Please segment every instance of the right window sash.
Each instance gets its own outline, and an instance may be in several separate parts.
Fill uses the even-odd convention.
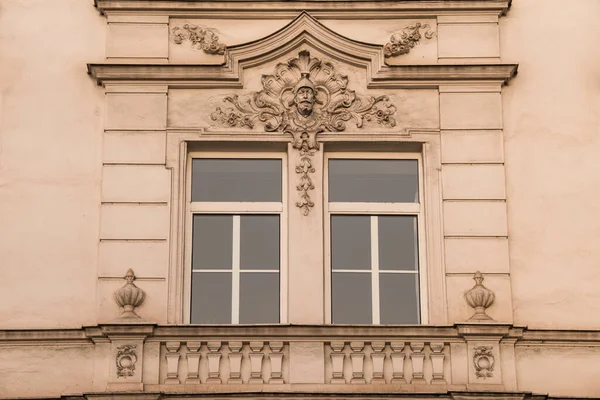
[[[427,323],[427,291],[425,279],[424,243],[422,205],[422,166],[420,154],[408,153],[326,153],[325,160],[326,225],[327,229],[326,241],[328,272],[328,322],[335,324],[418,324]]]

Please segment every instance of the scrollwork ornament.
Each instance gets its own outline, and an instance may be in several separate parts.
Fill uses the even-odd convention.
[[[423,37],[430,39],[434,37],[436,33],[429,30],[429,24],[424,24],[417,22],[406,27],[401,31],[394,33],[390,38],[390,42],[384,45],[384,57],[392,57],[409,53],[411,49],[418,45]],[[420,29],[426,30],[421,34]]]
[[[216,54],[223,55],[226,49],[225,45],[219,42],[219,36],[215,31],[209,28],[205,28],[194,25],[186,24],[181,27],[174,27],[172,30],[172,36],[174,44],[182,44],[184,41],[189,40],[194,48],[194,46],[208,54]]]
[[[474,348],[475,354],[474,352],[473,362],[474,364],[476,377],[484,379],[492,377],[494,369],[495,359],[492,353],[492,347],[486,346],[480,346]]]
[[[118,377],[128,377],[134,375],[135,367],[136,361],[137,363],[136,345],[124,345],[117,347],[116,364]]]
[[[297,57],[276,65],[273,75],[262,75],[262,90],[241,98],[236,95],[226,97],[222,100],[232,106],[224,109],[217,107],[211,115],[211,119],[225,126],[252,129],[259,123],[263,125],[266,132],[278,132],[292,135],[292,147],[300,151],[300,155],[295,172],[301,177],[297,189],[300,194],[300,200],[295,204],[307,216],[314,205],[309,193],[314,187],[310,174],[316,172],[310,159],[318,149],[317,134],[323,132],[340,132],[346,130],[349,123],[361,128],[366,120],[387,127],[393,127],[397,124],[394,118],[396,109],[387,96],[358,96],[355,91],[348,89],[348,76],[337,73],[332,63],[311,57],[309,51],[300,51]]]

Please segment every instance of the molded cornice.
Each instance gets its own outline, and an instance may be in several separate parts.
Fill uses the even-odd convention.
[[[462,14],[477,13],[490,13],[501,16],[506,14],[510,6],[512,0],[443,0],[359,1],[336,0],[322,1],[315,1],[311,0],[297,1],[264,0],[260,1],[236,0],[207,1],[193,0],[95,0],[95,5],[102,14],[129,12],[143,12],[160,13],[174,16],[183,15],[210,18],[234,16],[238,18],[258,19],[273,18],[287,18],[295,16],[300,11],[307,11],[318,17],[367,19],[374,18],[390,18],[447,15],[458,12]]]
[[[92,78],[96,79],[99,85],[114,83],[145,84],[143,83],[162,84],[179,88],[189,87],[206,88],[242,88],[243,84],[240,76],[233,73],[224,66],[216,66],[181,64],[88,64],[88,72]],[[491,83],[506,84],[517,74],[518,64],[445,65],[435,64],[427,65],[387,66],[382,68],[369,84],[367,88],[435,88],[445,84],[456,84]]]

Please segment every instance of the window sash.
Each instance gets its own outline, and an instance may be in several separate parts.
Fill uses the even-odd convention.
[[[324,238],[325,260],[325,323],[333,323],[332,274],[336,272],[371,273],[372,313],[373,324],[380,324],[379,296],[379,282],[381,273],[406,273],[419,275],[419,294],[418,303],[420,319],[420,324],[428,324],[428,296],[425,242],[425,227],[423,211],[424,186],[423,161],[420,153],[396,153],[378,152],[374,153],[348,152],[325,152],[324,157],[324,220],[325,233]],[[377,215],[412,215],[417,218],[418,264],[418,271],[401,271],[379,270],[378,263],[378,240],[374,241],[371,235],[371,270],[333,270],[331,263],[332,258],[331,245],[331,215],[371,215],[371,232],[373,232],[373,219],[377,219]],[[328,170],[329,160],[337,158],[350,159],[414,159],[418,160],[419,192],[419,198],[417,203],[375,203],[329,202],[329,175]],[[377,268],[373,268],[374,262],[373,257],[377,257]],[[373,247],[377,248],[374,252]]]
[[[287,277],[287,203],[288,193],[287,186],[288,174],[286,152],[219,152],[206,152],[188,152],[186,167],[186,201],[184,273],[185,278],[183,310],[184,323],[191,324],[191,305],[192,275],[207,272],[225,272],[232,273],[232,291],[236,293],[237,300],[232,292],[232,299],[238,304],[232,303],[232,314],[231,325],[239,323],[239,312],[240,280],[241,274],[252,273],[279,273],[279,323],[287,323],[287,294],[288,290]],[[282,202],[191,202],[192,162],[193,158],[253,159],[281,159],[282,171]],[[232,254],[232,261],[237,257],[237,265],[233,264],[231,270],[226,269],[212,270],[207,269],[197,270],[192,269],[193,216],[199,214],[231,214],[237,221],[237,246],[234,244],[234,252],[237,247],[237,256]],[[239,219],[242,214],[270,214],[279,215],[280,227],[279,233],[280,239],[279,247],[280,251],[279,270],[256,270],[240,269],[239,262],[239,251],[240,247],[239,238]],[[234,241],[236,234],[234,225]]]

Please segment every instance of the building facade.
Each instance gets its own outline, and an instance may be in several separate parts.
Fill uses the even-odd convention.
[[[66,399],[305,398],[503,399],[600,398],[600,251],[595,241],[600,233],[600,206],[596,200],[600,179],[600,54],[593,50],[600,35],[600,2],[581,0],[572,5],[555,0],[337,1],[53,0],[5,0],[0,7],[1,76],[0,159],[0,398]]]

